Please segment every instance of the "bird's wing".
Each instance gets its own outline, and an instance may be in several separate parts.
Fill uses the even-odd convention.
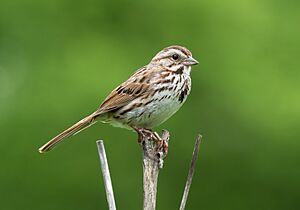
[[[144,67],[140,69],[126,81],[119,86],[108,95],[108,96],[100,106],[98,110],[96,112],[97,114],[101,114],[118,109],[126,105],[135,99],[142,96],[143,95],[151,92],[151,89],[149,83],[149,79],[150,79],[152,75],[149,75],[146,70],[146,67]]]

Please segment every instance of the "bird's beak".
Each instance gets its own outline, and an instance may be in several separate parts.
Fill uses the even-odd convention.
[[[183,62],[183,64],[188,66],[197,65],[199,62],[195,59],[193,57],[190,57],[186,58]]]

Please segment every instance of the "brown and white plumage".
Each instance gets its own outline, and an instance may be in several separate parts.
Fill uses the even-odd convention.
[[[66,138],[99,121],[110,123],[114,126],[130,129],[134,129],[141,128],[150,129],[160,124],[166,120],[176,112],[180,108],[190,92],[191,88],[191,80],[190,76],[191,66],[198,63],[192,56],[190,51],[183,47],[174,45],[166,48],[161,51],[152,59],[150,63],[137,71],[123,83],[111,92],[97,110],[71,127],[55,137],[39,149],[41,153],[49,151],[57,144]]]

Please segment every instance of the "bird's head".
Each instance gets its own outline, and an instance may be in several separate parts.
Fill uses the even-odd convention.
[[[151,64],[155,65],[159,65],[169,69],[169,70],[176,71],[183,68],[186,69],[190,69],[191,66],[199,63],[197,60],[192,57],[192,53],[186,48],[181,46],[175,45],[165,48],[155,55],[156,56],[152,59]]]

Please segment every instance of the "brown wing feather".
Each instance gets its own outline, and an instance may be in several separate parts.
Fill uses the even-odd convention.
[[[140,69],[126,81],[119,86],[108,95],[108,96],[100,106],[97,112],[99,114],[105,113],[122,107],[126,105],[132,101],[133,100],[150,91],[151,91],[150,85],[149,84],[147,80],[148,80],[152,77],[147,70],[146,67],[144,67]]]
[[[120,86],[111,93],[104,101],[101,105],[98,110],[99,114],[108,112],[122,107],[126,105],[138,97],[139,97],[149,91],[149,86],[148,84],[138,83],[129,83],[131,84],[126,84],[126,86]]]

